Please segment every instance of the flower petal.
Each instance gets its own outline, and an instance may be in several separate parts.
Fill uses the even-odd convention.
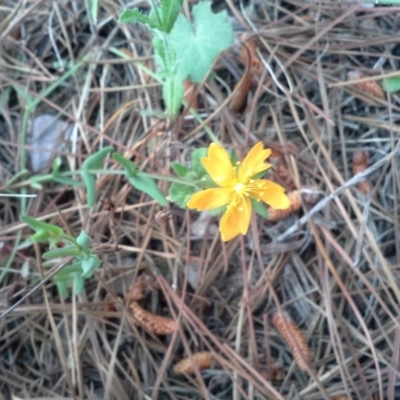
[[[291,204],[289,198],[285,193],[285,189],[281,186],[269,180],[261,179],[263,180],[254,180],[252,183],[252,189],[249,193],[250,196],[263,201],[273,208],[276,209],[285,209],[289,208]]]
[[[243,183],[245,182],[259,173],[268,169],[271,167],[271,164],[264,163],[264,160],[270,156],[273,150],[269,149],[264,149],[262,142],[258,142],[257,144],[253,146],[240,165],[238,171],[238,180]]]
[[[221,219],[219,228],[221,235],[223,241],[228,241],[240,234],[246,235],[250,222],[252,208],[250,199],[246,196],[237,196],[228,206],[226,212]]]
[[[231,202],[233,198],[234,194],[234,190],[229,188],[213,188],[209,189],[203,190],[192,195],[192,196],[186,204],[187,208],[192,209],[196,209],[200,211],[214,209],[225,205]]]
[[[234,186],[237,182],[236,174],[235,169],[232,165],[229,154],[224,148],[215,143],[211,143],[208,149],[207,157],[202,158],[201,161],[204,167],[211,178],[215,183],[222,187]]]

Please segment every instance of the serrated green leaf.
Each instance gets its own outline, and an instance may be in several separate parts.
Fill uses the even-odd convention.
[[[198,148],[192,152],[192,169],[196,174],[198,178],[199,179],[203,177],[205,175],[207,175],[207,172],[203,165],[201,161],[201,158],[203,158],[207,156],[207,149],[205,148]]]
[[[152,18],[148,15],[143,14],[139,9],[135,8],[136,9],[125,9],[120,16],[118,22],[121,23],[133,23],[138,22],[149,26],[149,28],[157,28],[158,26],[157,21]]]
[[[142,175],[138,172],[135,176],[128,177],[128,181],[137,189],[147,194],[155,200],[160,204],[164,206],[169,205],[166,199],[162,193],[153,179]]]
[[[90,238],[88,234],[83,230],[81,232],[76,239],[76,241],[82,248],[85,253],[88,254],[91,252],[90,245]]]
[[[251,201],[252,207],[257,214],[264,218],[268,219],[269,216],[268,211],[263,202],[259,201],[255,199],[251,198]]]
[[[173,162],[172,164],[171,162],[171,167],[176,174],[180,177],[186,177],[189,171],[188,167],[184,165],[177,162]]]
[[[389,78],[386,78],[382,80],[382,87],[384,91],[391,93],[395,92],[400,91],[400,75],[398,76],[393,77]]]
[[[209,71],[216,57],[223,51],[230,47],[233,41],[233,30],[227,19],[227,15],[226,10],[215,15],[211,10],[211,2],[207,1],[199,3],[193,7],[193,14],[194,26],[193,28],[188,19],[181,14],[178,17],[169,35],[172,51],[176,54],[178,63],[177,70],[177,74],[182,80],[189,78],[195,83],[200,83]]]
[[[171,116],[176,116],[179,112],[182,105],[183,100],[184,96],[184,91],[183,82],[181,78],[175,75],[167,78],[163,83],[163,99],[165,103],[167,109],[167,113]]]
[[[181,208],[184,209],[186,208],[186,204],[187,202],[190,198],[196,191],[195,187],[182,184],[178,183],[172,183],[169,189],[169,193],[170,201],[176,204]]]

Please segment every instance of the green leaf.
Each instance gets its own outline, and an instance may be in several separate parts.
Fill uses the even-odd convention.
[[[69,295],[69,293],[68,286],[66,282],[61,280],[55,280],[55,283],[60,297],[64,299],[67,299]]]
[[[168,202],[162,193],[153,179],[149,177],[141,175],[139,171],[135,176],[128,177],[128,181],[137,189],[147,194],[163,206],[167,206]]]
[[[76,272],[72,274],[73,286],[73,293],[75,294],[79,294],[83,291],[85,282],[85,279],[80,272]]]
[[[81,174],[85,184],[87,192],[87,202],[89,207],[93,207],[95,205],[96,197],[96,183],[95,178],[91,170],[97,170],[102,168],[104,161],[109,152],[113,151],[113,147],[109,146],[102,149],[90,156],[84,161],[82,165]]]
[[[46,252],[42,254],[43,259],[48,260],[55,259],[55,258],[71,256],[75,257],[79,257],[83,256],[83,252],[79,249],[75,247],[66,246],[66,247],[59,248],[52,250]]]
[[[95,25],[97,24],[98,8],[98,1],[100,0],[85,0],[87,12],[90,17],[90,21]]]
[[[230,47],[233,41],[233,30],[227,19],[227,15],[226,11],[216,14],[211,11],[211,2],[207,1],[199,3],[193,7],[193,13],[194,27],[192,27],[188,19],[180,14],[169,34],[172,51],[176,54],[178,62],[177,73],[181,80],[189,78],[195,83],[200,83],[209,71],[215,59],[221,52]]]
[[[84,183],[80,181],[72,179],[67,177],[60,176],[58,177],[54,177],[54,181],[61,184],[68,185],[75,187],[85,186],[84,185]]]
[[[90,245],[90,238],[88,234],[83,230],[82,230],[78,237],[77,236],[76,240],[80,247],[81,246],[83,250],[86,254],[90,254],[91,250]]]
[[[264,203],[255,199],[251,198],[251,201],[252,207],[257,214],[264,218],[268,219],[269,216],[268,211],[265,206]]]
[[[161,5],[160,10],[162,22],[162,31],[169,33],[172,28],[178,16],[182,6],[184,0],[161,0]]]
[[[188,167],[184,165],[177,162],[175,162],[171,164],[171,167],[174,171],[179,177],[186,177],[189,171]]]
[[[143,14],[139,9],[135,8],[136,9],[125,9],[121,15],[120,16],[118,22],[121,23],[133,23],[138,22],[147,25],[151,28],[158,28],[158,26],[157,21],[152,18],[148,15]]]
[[[98,257],[97,255],[91,255],[91,256],[87,258],[82,260],[82,276],[85,278],[90,278],[93,274],[94,270],[95,270],[100,266],[101,262]]]
[[[27,238],[27,242],[34,243],[44,243],[49,241],[51,236],[51,234],[49,231],[45,230],[39,229],[36,233]]]
[[[196,182],[196,186],[203,189],[216,188],[219,186],[213,181],[209,175],[204,175],[203,177]]]
[[[136,164],[133,162],[129,160],[120,154],[116,152],[112,154],[112,158],[116,161],[122,166],[123,166],[126,171],[128,177],[134,176],[136,175],[138,170]]]
[[[82,275],[82,269],[81,262],[79,259],[79,261],[69,264],[63,268],[60,272],[55,275],[54,280],[59,280],[70,281],[72,273],[77,272],[81,273]]]
[[[55,225],[43,222],[29,216],[25,215],[20,215],[20,219],[33,229],[36,231],[43,231],[48,232],[53,236],[60,236],[64,234],[63,230],[59,227]]]
[[[28,258],[27,261],[26,259],[21,267],[20,274],[21,272],[21,277],[25,279],[29,277],[30,273],[30,262]]]
[[[29,177],[28,181],[30,184],[31,188],[39,190],[41,190],[43,189],[43,185],[41,183],[37,182],[35,178],[38,177],[40,178],[40,176],[34,176],[30,178]]]
[[[203,177],[205,175],[207,175],[207,172],[203,165],[201,161],[201,158],[203,158],[207,156],[207,149],[205,148],[198,148],[192,152],[192,167],[193,171],[194,171],[199,179]]]
[[[86,171],[101,169],[103,165],[104,161],[106,157],[110,152],[114,150],[112,146],[108,146],[91,155],[83,162],[82,166],[82,170],[88,170]]]
[[[184,209],[186,208],[186,204],[187,202],[190,198],[196,191],[195,187],[182,184],[178,183],[172,183],[169,189],[169,191],[170,201],[176,204],[181,208]]]
[[[163,99],[165,103],[167,110],[168,114],[172,116],[176,116],[179,112],[182,105],[183,100],[184,96],[184,91],[183,82],[181,78],[175,75],[168,78],[164,81],[163,86]]]
[[[382,87],[384,91],[386,91],[390,93],[396,92],[400,90],[400,75],[395,77],[387,78],[383,79],[382,83]]]
[[[82,170],[81,173],[87,192],[87,203],[89,207],[93,207],[95,205],[96,199],[96,184],[95,177],[91,173]]]
[[[62,161],[60,157],[56,157],[54,160],[52,170],[52,176],[54,181],[62,184],[74,186],[74,187],[83,186],[83,183],[74,179],[66,177],[63,177],[60,172],[60,168],[62,164]]]

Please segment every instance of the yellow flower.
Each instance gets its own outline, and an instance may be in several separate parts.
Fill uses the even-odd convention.
[[[287,209],[290,205],[290,201],[281,186],[269,180],[263,179],[251,179],[256,175],[268,169],[272,166],[263,162],[271,155],[271,149],[263,149],[263,145],[260,141],[249,152],[242,163],[238,162],[236,166],[233,166],[228,153],[224,148],[214,142],[209,146],[207,157],[200,159],[211,179],[220,187],[203,190],[194,194],[187,203],[188,209],[196,209],[200,211],[213,209],[227,205],[226,211],[220,221],[220,230],[223,241],[231,240],[239,234],[246,235],[250,222],[252,208],[251,199],[264,202],[275,209]]]

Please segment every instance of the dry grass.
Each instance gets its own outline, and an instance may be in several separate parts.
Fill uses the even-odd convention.
[[[188,114],[171,125],[139,113],[143,110],[161,111],[160,86],[133,65],[137,61],[152,67],[150,36],[144,29],[116,24],[124,3],[101,0],[97,26],[89,24],[83,1],[5,1],[0,3],[0,87],[3,93],[10,89],[8,100],[0,103],[0,190],[21,169],[30,167],[25,155],[30,146],[26,136],[32,115],[24,115],[29,98],[37,100],[36,114],[51,113],[73,124],[74,136],[61,153],[66,170],[78,169],[87,155],[110,143],[149,173],[171,175],[170,162],[186,160],[192,149],[209,144],[204,128],[211,128],[224,144],[243,153],[258,140],[282,153],[297,189],[313,186],[319,190],[320,202],[275,223],[254,218],[248,235],[223,245],[211,219],[204,236],[190,234],[197,215],[172,207],[171,218],[162,223],[154,222],[160,206],[130,187],[124,178],[105,174],[98,178],[98,206],[87,209],[84,190],[51,183],[38,190],[26,187],[26,175],[10,186],[18,193],[22,188],[38,197],[25,199],[0,197],[0,308],[6,311],[45,277],[40,256],[47,246],[16,248],[31,232],[18,221],[21,211],[58,225],[74,235],[86,228],[104,265],[87,284],[83,294],[61,301],[53,284],[47,281],[0,321],[0,397],[96,399],[328,399],[347,394],[353,399],[399,399],[400,342],[399,133],[400,98],[395,94],[378,100],[347,79],[349,71],[359,71],[364,80],[378,81],[399,68],[400,44],[397,28],[400,8],[367,8],[341,1],[322,4],[293,1],[280,2],[251,0],[242,12],[238,1],[216,2],[216,8],[226,8],[234,18],[236,38],[245,33],[256,36],[256,44],[264,62],[243,114],[234,115],[225,100],[245,69],[239,61],[240,46],[225,53],[215,67],[218,78],[199,87],[199,113],[206,122],[200,124]],[[141,273],[153,273],[156,284],[147,291],[140,305],[150,313],[175,320],[179,330],[168,336],[154,336],[131,322],[127,300],[130,286]],[[273,327],[270,318],[275,312],[287,312],[302,331],[312,352],[312,362],[306,372],[299,369],[288,346]],[[179,360],[201,351],[212,351],[218,366],[188,375],[175,375],[172,368]],[[369,167],[352,181],[352,154],[361,150],[370,154]],[[115,220],[110,225],[111,213],[102,209],[100,200],[113,200]],[[77,73],[60,82],[61,75],[88,56]],[[365,196],[355,185],[366,178],[371,192]],[[272,380],[272,370],[279,365],[284,379]],[[31,269],[28,277],[20,272],[27,261]],[[168,184],[159,184],[166,193]],[[122,59],[116,51],[129,55]]]

